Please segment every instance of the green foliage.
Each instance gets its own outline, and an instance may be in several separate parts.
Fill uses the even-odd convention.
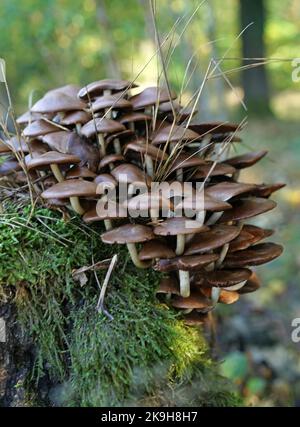
[[[17,111],[21,113],[27,107],[29,94],[34,90],[35,100],[47,90],[69,82],[82,85],[113,73],[109,63],[115,64],[115,69],[119,68],[124,77],[130,77],[138,72],[154,52],[149,47],[151,43],[152,24],[147,7],[148,0],[137,0],[127,1],[125,8],[123,0],[98,1],[94,0],[2,0],[0,14],[1,35],[0,42],[1,57],[7,61],[7,74]],[[240,31],[238,8],[239,0],[214,0],[203,4],[190,22],[174,53],[168,70],[173,87],[179,91],[184,72],[191,56],[195,53],[195,60],[199,66],[196,72],[197,88],[211,56],[221,56],[227,52],[227,57],[240,58],[240,40],[235,40]],[[266,32],[267,56],[289,58],[298,56],[297,47],[299,43],[299,13],[297,0],[289,0],[283,3],[276,0],[268,0]],[[171,29],[178,18],[185,16],[187,20],[200,3],[196,1],[173,0],[166,2],[157,2],[157,20],[162,37]],[[290,61],[274,63],[268,67],[271,80],[275,90],[296,89],[291,77],[292,68]],[[224,70],[240,67],[240,60],[227,60],[221,64]],[[229,75],[234,84],[239,84],[240,76],[238,72]],[[183,24],[173,36],[173,40],[177,41],[183,29]],[[147,74],[146,80],[156,81],[154,73]],[[156,72],[155,59],[150,67]],[[106,17],[106,25],[102,21],[103,10]],[[255,32],[255,24],[248,31]],[[191,81],[190,89],[195,90],[194,85]],[[139,80],[144,80],[143,74]]]
[[[36,343],[36,361],[32,379],[39,380],[47,372],[56,384],[55,397],[57,404],[86,406],[154,404],[158,405],[173,404],[211,406],[228,406],[239,404],[239,400],[231,391],[229,384],[218,376],[216,368],[208,357],[206,345],[199,330],[186,327],[173,311],[156,300],[154,291],[160,275],[152,271],[137,271],[129,261],[125,251],[120,251],[118,264],[110,279],[104,304],[114,320],[95,310],[98,291],[93,272],[89,281],[83,288],[71,278],[72,270],[110,257],[117,248],[100,244],[100,228],[86,229],[77,217],[66,223],[60,218],[60,214],[39,208],[32,212],[30,207],[15,208],[9,204],[0,218],[0,239],[1,258],[0,282],[2,294],[15,292],[19,318],[27,335]],[[104,278],[105,270],[97,271],[100,284]]]

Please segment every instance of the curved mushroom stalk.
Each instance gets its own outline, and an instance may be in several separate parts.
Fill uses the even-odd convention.
[[[78,197],[70,197],[70,203],[74,211],[80,215],[83,215],[85,212],[81,205]],[[53,173],[53,174],[58,182],[62,182],[64,181],[64,177],[62,174],[60,169],[57,164],[51,164],[50,167]]]
[[[80,215],[83,215],[85,212],[81,205],[78,197],[70,197],[70,203],[74,211]]]
[[[190,278],[189,271],[179,270],[180,288],[180,295],[185,298],[189,297],[190,295]]]
[[[177,237],[176,254],[178,256],[183,254],[184,253],[185,245],[185,235],[181,234],[178,234]]]
[[[216,262],[216,267],[220,267],[224,260],[228,252],[229,248],[229,243],[228,243],[226,244],[225,244],[222,248],[219,258]]]
[[[62,174],[60,169],[57,164],[51,164],[50,167],[52,172],[54,176],[58,182],[63,182],[64,180],[64,178]]]
[[[209,226],[215,224],[218,220],[223,214],[223,212],[214,212],[211,216],[206,222],[205,224]]]
[[[113,141],[114,150],[116,154],[122,154],[122,151],[120,141],[118,138],[115,138]]]
[[[98,138],[98,139],[100,151],[101,156],[104,157],[106,155],[106,151],[105,140],[103,134],[99,133],[97,134]]]
[[[132,261],[136,267],[143,269],[148,268],[152,263],[152,261],[146,262],[141,261],[138,256],[138,251],[137,253],[136,245],[133,243],[126,243],[127,247],[132,260]]]
[[[216,305],[218,303],[221,291],[222,290],[218,287],[212,287],[211,292],[211,299],[214,305]]]

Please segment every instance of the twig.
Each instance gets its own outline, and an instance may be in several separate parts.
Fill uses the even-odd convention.
[[[107,272],[102,286],[101,289],[96,309],[98,312],[102,312],[111,320],[113,320],[113,318],[107,311],[104,307],[104,299],[106,291],[110,278],[111,275],[116,263],[118,258],[118,257],[117,253],[112,257],[110,265]]]

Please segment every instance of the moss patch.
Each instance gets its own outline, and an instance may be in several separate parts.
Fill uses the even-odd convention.
[[[18,315],[25,332],[37,346],[34,367],[28,387],[37,386],[46,374],[55,386],[51,390],[50,399],[59,405],[93,406],[116,405],[167,405],[231,406],[239,404],[239,400],[232,392],[229,384],[217,374],[215,366],[208,357],[206,345],[199,330],[186,327],[174,311],[157,301],[154,293],[160,275],[150,270],[138,270],[133,266],[124,250],[102,244],[99,235],[102,229],[98,226],[89,229],[76,217],[67,222],[63,221],[61,214],[40,208],[32,212],[30,207],[17,207],[6,204],[5,212],[0,218],[0,285],[3,298],[13,293],[18,309]],[[82,287],[72,279],[72,270],[110,257],[118,250],[118,264],[112,275],[108,286],[105,304],[113,320],[95,310],[99,290],[94,274],[90,273],[86,285]],[[103,280],[106,271],[97,271],[99,282]]]

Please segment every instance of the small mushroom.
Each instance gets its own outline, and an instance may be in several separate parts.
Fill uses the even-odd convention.
[[[100,146],[100,151],[103,157],[106,153],[106,147],[105,142],[104,135],[108,134],[115,133],[122,131],[126,129],[123,125],[114,120],[103,118],[93,118],[81,128],[81,134],[89,139],[97,134]]]
[[[260,265],[271,261],[280,256],[283,251],[282,246],[274,243],[263,243],[255,245],[245,250],[240,251],[228,254],[225,259],[224,264],[225,267],[234,268],[249,266]]]
[[[194,290],[191,294],[190,296],[186,297],[180,296],[176,296],[172,301],[171,299],[171,303],[173,307],[181,309],[185,314],[189,314],[190,313],[195,309],[200,310],[204,313],[210,311],[213,307],[213,305],[210,300],[199,291]]]
[[[83,100],[88,101],[96,97],[104,95],[108,95],[115,92],[124,91],[124,95],[130,88],[135,88],[137,85],[132,82],[126,80],[110,79],[104,79],[97,81],[93,82],[83,87],[78,93],[78,97]]]
[[[96,196],[96,183],[92,182],[81,179],[70,179],[58,183],[44,191],[41,196],[46,199],[52,199],[56,198],[60,199],[69,198],[73,208],[78,214],[82,215],[85,211],[81,205],[78,198],[81,197],[89,197]]]
[[[101,235],[101,238],[104,243],[112,244],[116,243],[121,244],[126,244],[132,260],[135,265],[139,268],[148,268],[151,264],[151,262],[142,262],[139,258],[136,247],[135,243],[141,243],[150,240],[154,238],[151,228],[143,225],[135,224],[127,224],[109,231]]]
[[[222,223],[230,221],[238,221],[254,217],[261,214],[271,210],[276,207],[276,203],[271,200],[267,200],[263,198],[250,198],[246,199],[240,199],[234,202],[231,202],[233,208],[224,212],[218,222]]]

